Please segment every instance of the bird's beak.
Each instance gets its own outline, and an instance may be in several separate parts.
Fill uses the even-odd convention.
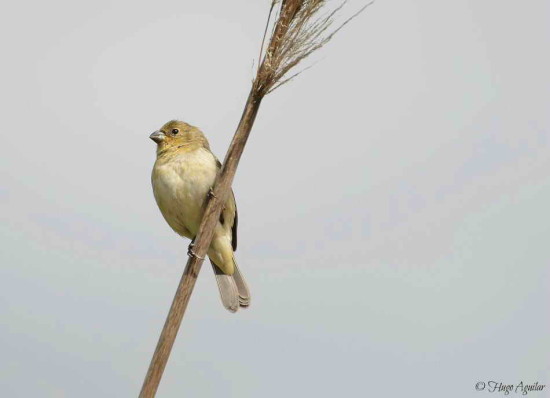
[[[166,137],[165,134],[161,131],[159,130],[154,132],[148,137],[151,139],[157,143],[157,144],[163,141]]]

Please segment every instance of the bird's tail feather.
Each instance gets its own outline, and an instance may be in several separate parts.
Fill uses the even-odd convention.
[[[218,266],[211,261],[214,272],[220,295],[222,302],[225,308],[231,312],[236,312],[239,307],[239,297],[237,287],[233,278],[233,276],[224,274]]]
[[[234,271],[233,278],[238,291],[240,308],[241,307],[245,308],[249,306],[251,298],[249,289],[245,280],[238,267],[237,263],[233,257],[234,267]]]
[[[247,308],[250,304],[250,295],[248,287],[239,269],[235,260],[234,260],[234,274],[230,275],[224,274],[218,266],[214,262],[210,261],[212,265],[215,275],[221,299],[225,308],[231,312],[236,312],[240,307]]]

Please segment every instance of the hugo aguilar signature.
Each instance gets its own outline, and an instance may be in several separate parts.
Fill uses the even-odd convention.
[[[501,382],[491,381],[483,382],[485,381],[480,381],[476,383],[475,388],[477,391],[481,391],[485,390],[489,392],[500,392],[507,396],[510,392],[519,393],[526,395],[530,392],[541,391],[547,386],[536,382],[532,384],[527,384],[522,381],[516,385],[512,384],[505,384]]]

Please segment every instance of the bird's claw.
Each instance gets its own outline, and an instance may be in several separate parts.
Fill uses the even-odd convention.
[[[188,256],[193,258],[193,257],[197,259],[203,260],[206,258],[197,255],[194,251],[190,250],[188,252]]]
[[[194,242],[190,242],[192,243],[188,246],[188,250],[187,252],[188,256],[194,258],[192,257],[202,260],[204,260],[204,257],[201,257],[196,254],[193,250],[194,246],[195,246]]]
[[[210,188],[208,193],[208,197],[211,198],[217,198],[217,197],[214,193],[214,192],[213,188]]]

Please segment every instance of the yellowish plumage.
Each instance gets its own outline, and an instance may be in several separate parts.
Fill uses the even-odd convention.
[[[157,156],[152,173],[152,182],[155,199],[163,216],[172,229],[180,235],[192,239],[196,237],[209,194],[219,169],[219,162],[210,150],[207,139],[199,129],[181,121],[172,121],[167,123],[158,131],[152,134],[151,138],[158,144]],[[217,281],[224,304],[230,311],[235,311],[239,306],[248,306],[250,298],[248,289],[234,259],[234,249],[236,249],[236,224],[237,214],[234,196],[230,195],[214,231],[213,237],[208,253],[210,259],[219,270],[215,268]]]

